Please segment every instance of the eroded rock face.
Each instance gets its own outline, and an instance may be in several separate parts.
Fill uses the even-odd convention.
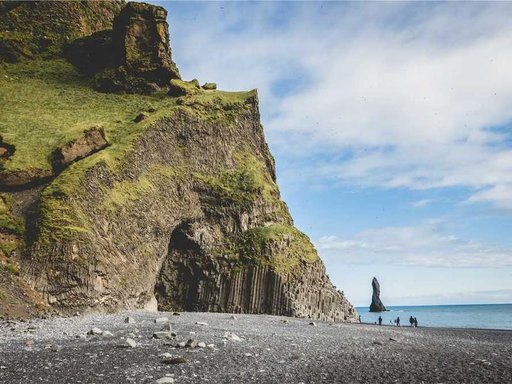
[[[370,312],[379,312],[386,311],[386,309],[380,299],[380,285],[376,277],[374,277],[372,281],[372,291],[373,289],[372,298],[372,302],[370,306]]]
[[[332,285],[325,273],[325,268],[308,239],[294,228],[286,206],[280,199],[275,181],[274,164],[265,142],[259,119],[257,97],[249,95],[243,102],[216,105],[227,114],[221,121],[212,114],[203,119],[206,107],[195,101],[188,110],[181,109],[153,123],[136,142],[130,155],[115,172],[101,162],[89,168],[76,193],[65,196],[43,195],[42,207],[58,203],[62,210],[74,212],[83,228],[71,236],[59,236],[60,227],[51,230],[43,219],[39,237],[30,252],[38,257],[25,259],[24,271],[37,289],[54,298],[56,307],[82,311],[115,310],[122,308],[141,308],[156,296],[160,309],[225,311],[290,315],[333,321],[356,320],[353,306]]]
[[[69,45],[66,51],[66,58],[85,74],[94,75],[94,83],[97,89],[103,92],[121,92],[150,94],[156,92],[169,89],[171,80],[180,78],[179,72],[171,57],[171,49],[169,41],[168,25],[166,20],[167,12],[164,8],[144,3],[129,2],[114,19],[112,30],[102,31],[81,39],[76,40]]]
[[[130,73],[143,78],[160,86],[167,86],[171,79],[179,78],[179,73],[174,63],[171,59],[171,50],[169,42],[169,36],[167,19],[167,12],[164,8],[143,3],[129,2],[121,11],[114,21],[113,28],[113,43],[121,64],[125,66]]]

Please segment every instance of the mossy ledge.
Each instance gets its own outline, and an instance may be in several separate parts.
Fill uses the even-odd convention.
[[[20,175],[39,177],[38,183],[25,183],[18,176],[16,189],[4,188],[0,202],[0,251],[8,260],[5,272],[15,270],[54,307],[64,311],[115,311],[121,309],[149,308],[268,313],[336,321],[353,321],[356,316],[354,308],[331,284],[324,267],[308,237],[296,229],[276,183],[274,160],[268,149],[260,121],[257,91],[223,93],[213,85],[200,87],[198,80],[182,81],[171,59],[164,14],[161,8],[137,2],[121,18],[114,14],[114,32],[101,32],[101,44],[115,44],[122,39],[125,51],[106,64],[115,66],[89,72],[82,67],[79,71],[62,56],[62,45],[74,43],[54,38],[55,44],[49,52],[30,49],[21,60],[5,60],[0,66],[0,103],[3,109],[0,124],[0,183]],[[98,77],[113,72],[137,77],[139,86],[131,87],[121,83],[114,89],[98,89]],[[158,27],[158,36],[145,35],[147,52],[133,52],[132,35],[140,29],[137,23],[143,23],[143,29]],[[93,52],[98,30],[91,27],[90,32],[73,35],[80,38],[77,55]],[[58,7],[58,3],[46,2],[45,7]]]

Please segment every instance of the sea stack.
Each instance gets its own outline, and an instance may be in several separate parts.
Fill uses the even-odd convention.
[[[370,312],[379,312],[386,311],[385,307],[380,299],[380,285],[376,277],[374,277],[372,281],[372,290],[373,288],[372,301],[370,307]]]

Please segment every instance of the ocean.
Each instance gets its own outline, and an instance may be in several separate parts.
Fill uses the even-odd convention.
[[[370,313],[368,307],[356,307],[358,314],[361,315],[361,321],[365,323],[376,323],[380,315],[383,319],[383,324],[390,325],[391,322],[399,316],[401,326],[410,326],[409,319],[410,316],[416,317],[418,321],[418,326],[439,327],[468,328],[501,329],[505,329],[512,330],[512,304],[479,304],[477,305],[437,305],[415,306],[394,306],[386,307],[389,311],[377,313]]]

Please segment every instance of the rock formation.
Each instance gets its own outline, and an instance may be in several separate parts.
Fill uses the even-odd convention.
[[[374,277],[372,281],[372,288],[373,292],[372,295],[372,301],[370,307],[370,312],[379,312],[386,311],[386,309],[380,299],[380,285],[376,277]]]
[[[221,92],[210,86],[201,88],[196,80],[189,82],[181,81],[171,59],[165,12],[162,8],[140,3],[128,3],[113,19],[113,31],[90,30],[91,35],[65,42],[61,51],[77,68],[59,57],[35,56],[33,64],[27,59],[17,64],[4,64],[6,76],[0,80],[0,100],[6,100],[5,131],[1,132],[0,180],[1,196],[5,208],[0,211],[0,232],[10,234],[9,246],[1,245],[0,256],[14,260],[20,267],[20,275],[54,307],[68,311],[113,311],[125,308],[143,308],[157,304],[160,309],[267,313],[334,321],[352,321],[356,319],[355,310],[345,297],[333,287],[317,254],[308,237],[296,229],[276,184],[274,162],[267,146],[259,119],[257,92]],[[99,93],[92,89],[107,72],[116,86],[101,88],[105,92],[128,92],[132,94]],[[100,62],[94,55],[107,50],[116,54],[87,71],[77,58],[94,63]],[[21,106],[34,104],[50,108],[39,115],[19,113]],[[5,97],[2,92],[15,92],[20,95],[15,101]],[[46,8],[60,7],[61,3],[45,2]],[[45,132],[43,141],[30,132]],[[6,255],[7,248],[17,250]]]

